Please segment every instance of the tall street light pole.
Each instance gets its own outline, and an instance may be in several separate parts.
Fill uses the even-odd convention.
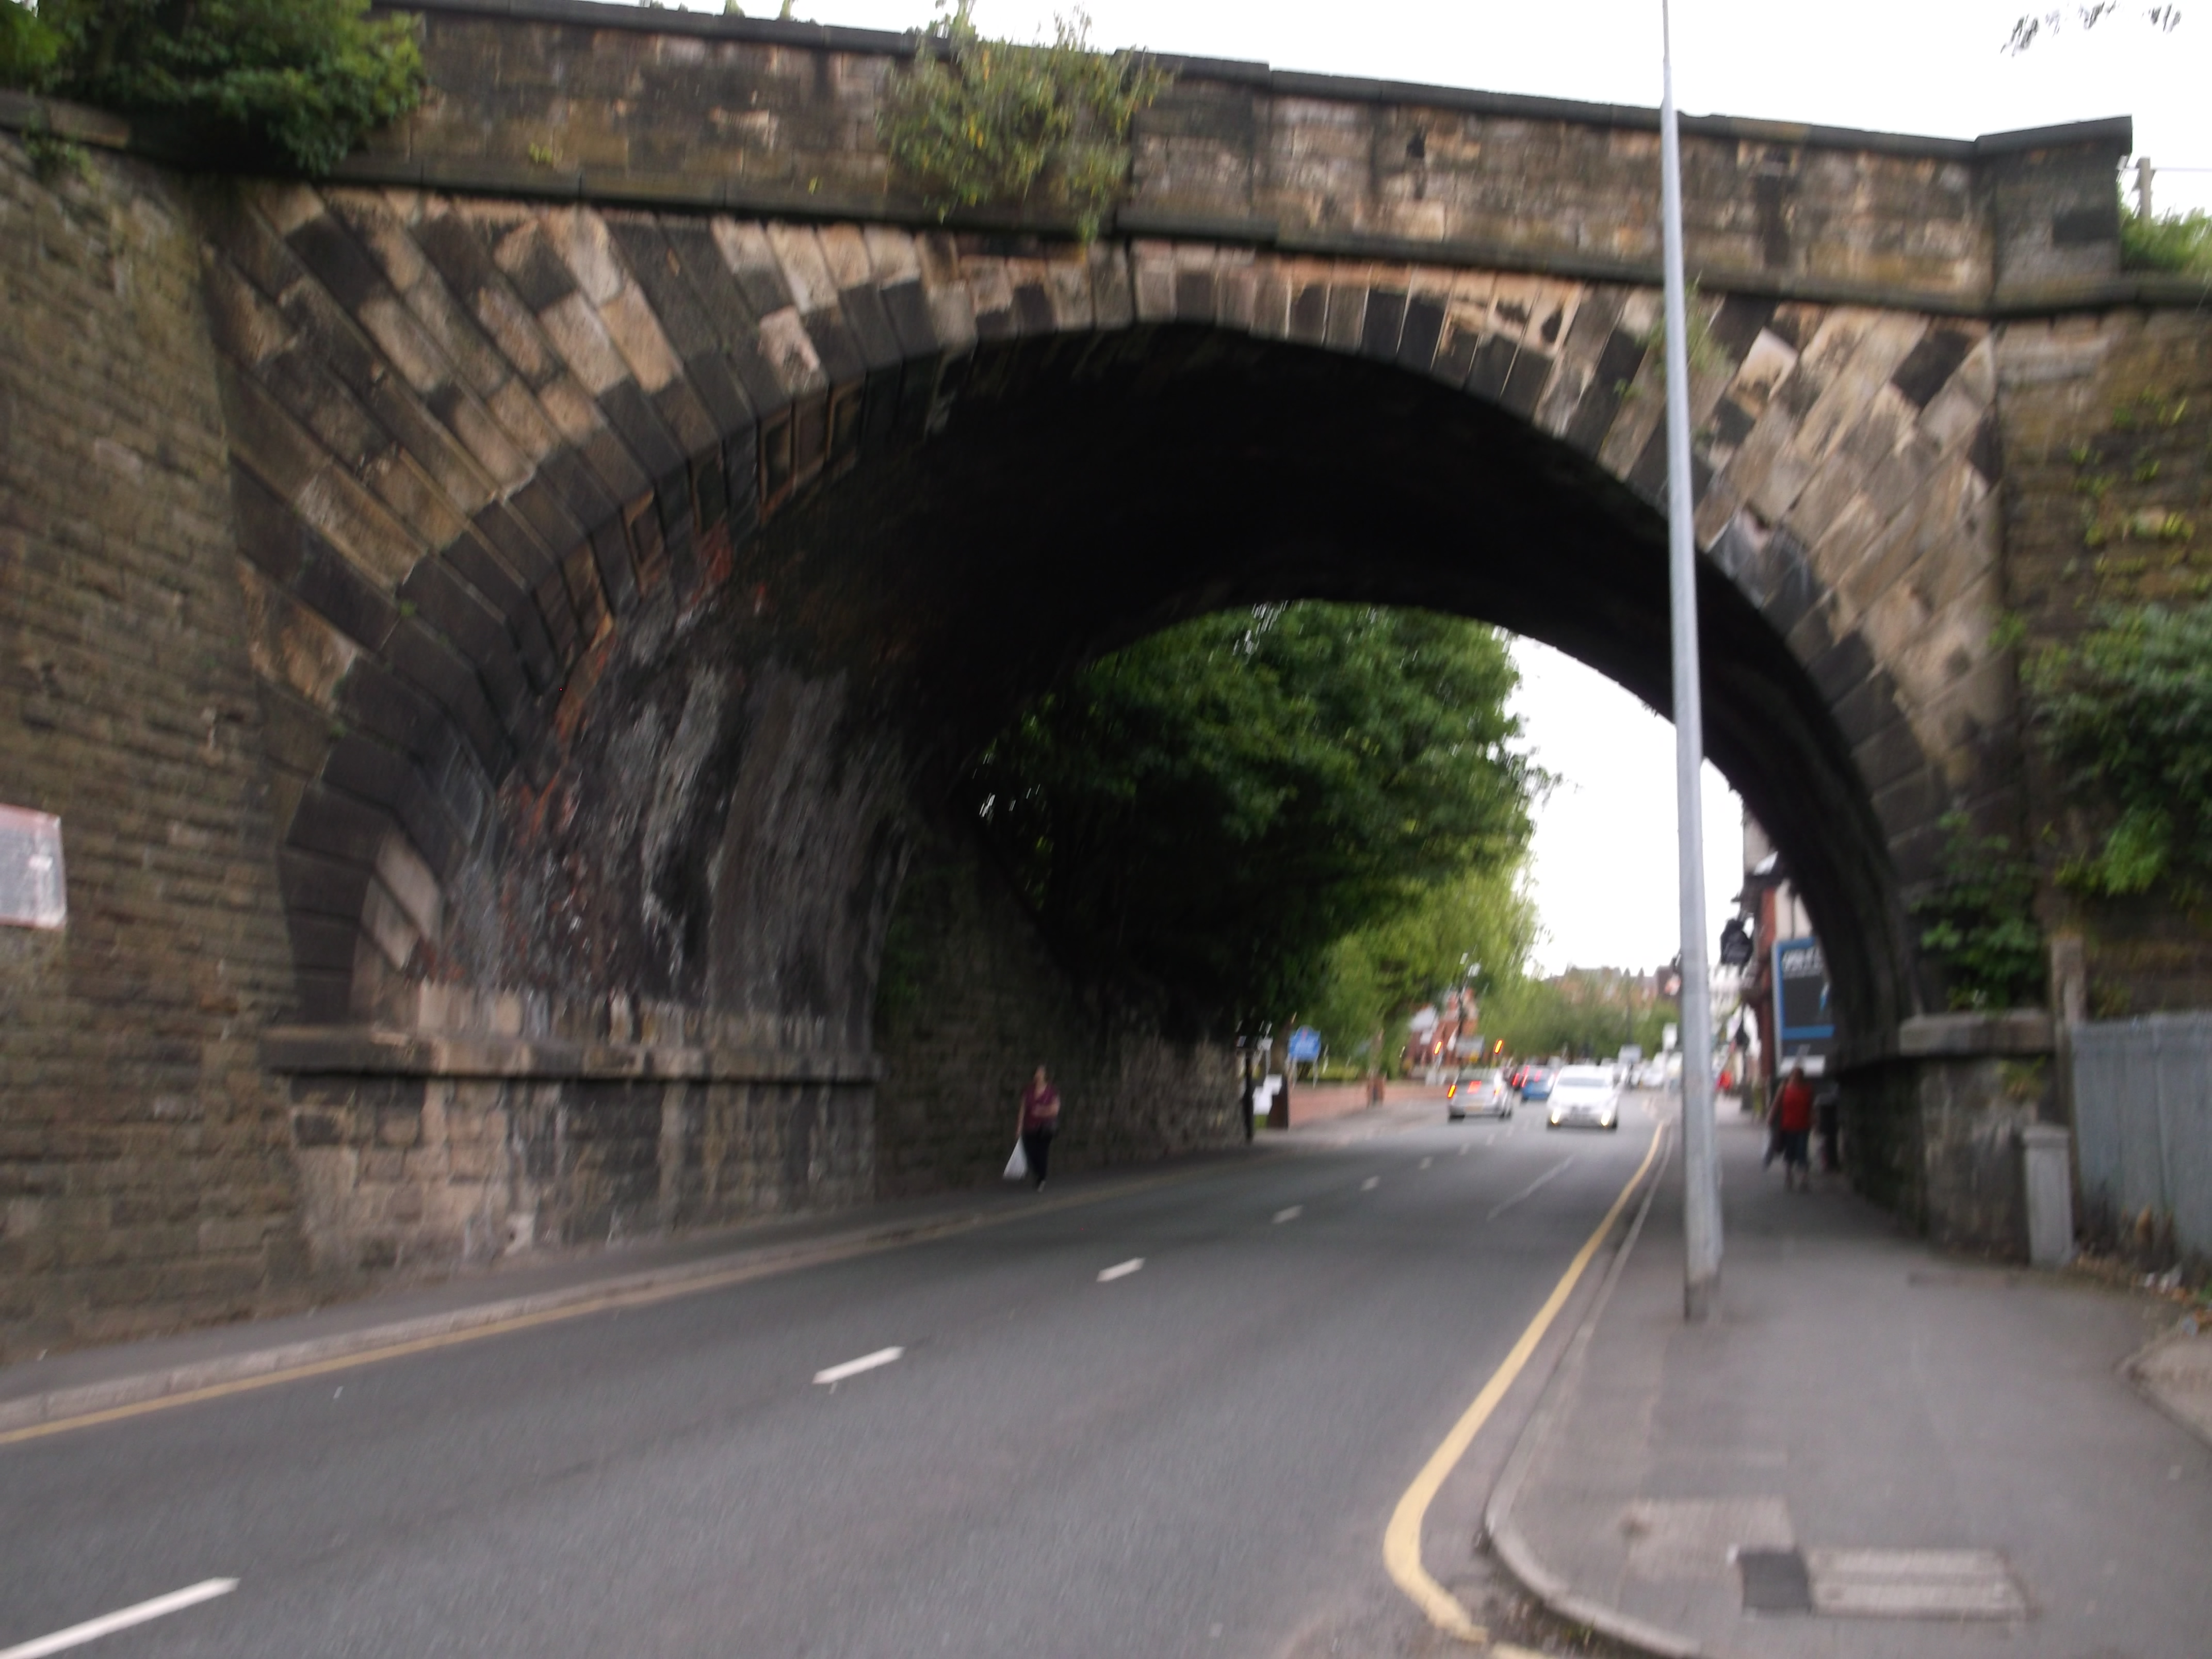
[[[1666,393],[1674,719],[1676,735],[1681,953],[1682,1101],[1685,1194],[1685,1319],[1703,1322],[1717,1315],[1722,1250],[1718,1177],[1715,1157],[1710,972],[1706,951],[1700,785],[1703,756],[1701,692],[1695,580],[1695,538],[1688,398],[1689,374],[1679,135],[1671,74],[1671,21],[1668,0],[1662,0],[1662,142]]]

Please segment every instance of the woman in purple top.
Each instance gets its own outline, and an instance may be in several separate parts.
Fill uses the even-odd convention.
[[[1039,1064],[1031,1082],[1022,1096],[1018,1127],[1019,1137],[1028,1167],[1037,1190],[1045,1185],[1050,1144],[1057,1128],[1060,1108],[1060,1094],[1049,1081],[1045,1066]]]

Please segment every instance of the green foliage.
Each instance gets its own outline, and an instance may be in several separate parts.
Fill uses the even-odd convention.
[[[1129,133],[1135,114],[1164,90],[1170,77],[1126,52],[1105,54],[1090,49],[1085,16],[1058,20],[1051,45],[1024,46],[983,39],[971,21],[972,0],[954,0],[912,63],[891,76],[878,124],[894,164],[942,216],[958,207],[1027,205],[1034,199],[1073,217],[1083,240],[1092,240],[1126,191],[1131,158]]]
[[[1516,978],[1503,984],[1483,1003],[1480,1023],[1486,1039],[1504,1041],[1506,1054],[1526,1058],[1563,1054],[1580,1058],[1613,1056],[1624,1044],[1637,1043],[1648,1055],[1659,1053],[1664,1024],[1680,1018],[1676,1003],[1644,1000],[1637,992],[1637,981],[1626,975],[1604,970],[1571,970],[1551,979]]]
[[[0,0],[0,87],[25,88],[41,86],[53,70],[61,52],[62,39],[55,30],[45,24],[36,12],[15,0]]]
[[[2200,902],[2212,871],[2212,607],[2149,605],[2106,610],[2099,627],[2072,647],[2050,649],[2027,665],[2031,719],[2043,740],[2066,771],[2069,790],[2108,805],[2116,815],[2097,852],[2064,866],[2060,878],[2086,892],[2115,896],[2146,893],[2160,885],[2187,903]]]
[[[1996,1008],[2036,1005],[2041,1002],[2045,975],[2042,935],[2032,911],[2036,878],[2032,863],[2014,853],[2006,836],[1976,838],[1964,813],[1953,812],[1941,821],[1948,839],[1935,890],[1912,903],[1912,914],[1923,923],[1919,943],[1947,974],[1950,1005],[1955,1009]]]
[[[1401,908],[1338,939],[1328,953],[1321,989],[1304,1018],[1322,1032],[1333,1051],[1348,1055],[1383,1032],[1385,1054],[1395,1051],[1405,1015],[1453,985],[1468,985],[1486,1000],[1496,988],[1517,980],[1536,928],[1533,906],[1520,885],[1518,861],[1482,861],[1418,891]]]
[[[367,131],[414,108],[424,87],[421,59],[410,19],[368,17],[368,0],[43,0],[33,15],[14,0],[0,0],[0,83],[129,112],[174,115],[214,137],[271,149],[308,173],[327,172]]]
[[[1323,993],[1337,941],[1400,916],[1471,869],[1510,868],[1526,847],[1532,769],[1507,746],[1518,730],[1504,707],[1516,677],[1501,639],[1490,629],[1427,613],[1320,604],[1219,613],[1169,629],[1092,665],[1033,704],[983,753],[966,781],[980,823],[1066,960],[1092,978],[1146,987],[1181,1024],[1200,1027],[1312,1008]]]
[[[2199,210],[2182,215],[2157,216],[2147,218],[2124,204],[2121,219],[2122,266],[2125,270],[2212,276],[2212,214]]]

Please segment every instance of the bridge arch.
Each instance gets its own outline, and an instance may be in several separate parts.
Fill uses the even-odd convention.
[[[1250,599],[1328,596],[1453,609],[1549,641],[1666,708],[1661,402],[1651,289],[1491,270],[1285,258],[1192,240],[1070,244],[374,191],[240,186],[210,216],[207,283],[228,403],[249,623],[271,710],[283,874],[305,1022],[418,1033],[472,1021],[624,1040],[648,1032],[805,1051],[865,1048],[875,955],[901,867],[901,819],[1019,699],[1073,662],[1186,614]],[[1847,1018],[1873,1034],[1925,1006],[1903,898],[1930,870],[1941,813],[2003,794],[2012,741],[2010,668],[1987,644],[2000,599],[1991,347],[1980,321],[1727,295],[1704,298],[1692,362],[1711,751],[1784,848],[1831,944]]]

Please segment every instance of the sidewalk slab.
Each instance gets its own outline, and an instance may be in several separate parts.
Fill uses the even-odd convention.
[[[1679,1163],[1577,1359],[1563,1370],[1514,1500],[1511,1522],[1554,1598],[1592,1605],[1650,1633],[1650,1650],[1731,1659],[1937,1659],[1998,1654],[2034,1659],[2159,1659],[2211,1651],[2212,1448],[2142,1396],[2125,1367],[2170,1310],[2143,1298],[2070,1279],[1938,1256],[1826,1177],[1809,1195],[1784,1192],[1778,1170],[1761,1171],[1762,1130],[1731,1112],[1720,1127],[1726,1242],[1722,1319],[1705,1328],[1683,1323]]]

